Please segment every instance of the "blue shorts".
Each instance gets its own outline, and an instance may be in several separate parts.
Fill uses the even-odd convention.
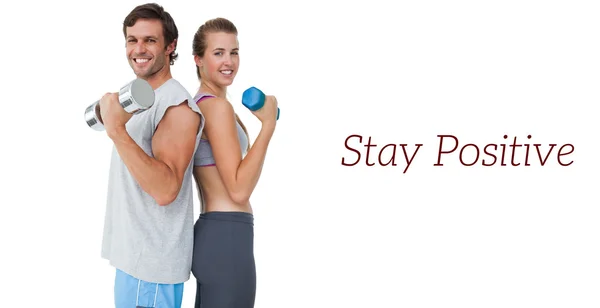
[[[140,280],[118,269],[117,268],[115,280],[114,291],[115,308],[144,308],[148,307],[157,308],[180,308],[182,304],[183,291],[184,283],[174,284],[166,284],[152,283]]]

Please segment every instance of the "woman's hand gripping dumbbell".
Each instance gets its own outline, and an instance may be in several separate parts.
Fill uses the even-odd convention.
[[[260,90],[255,87],[251,87],[243,92],[242,99],[242,104],[252,112],[262,122],[264,122],[274,118],[277,120],[279,119],[280,111],[277,105],[277,101],[274,96],[266,95]],[[275,107],[276,109],[276,117],[275,114]]]

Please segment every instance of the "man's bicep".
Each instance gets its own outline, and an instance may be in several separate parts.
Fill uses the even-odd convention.
[[[182,104],[169,107],[158,125],[152,140],[152,145],[154,157],[167,165],[172,171],[176,173],[179,179],[182,179],[186,168],[191,160],[195,149],[195,145],[196,137],[199,132],[201,122],[200,115],[192,110],[185,101]]]

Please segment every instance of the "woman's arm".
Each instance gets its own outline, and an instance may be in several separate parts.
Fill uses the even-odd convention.
[[[266,119],[261,119],[262,127],[260,132],[243,160],[239,143],[233,106],[227,100],[220,98],[203,99],[198,105],[206,119],[204,131],[211,145],[216,166],[227,190],[232,200],[237,203],[242,204],[247,203],[260,178],[269,143],[274,132],[276,124],[275,115],[271,121],[269,113]],[[261,117],[256,117],[265,118],[261,113]]]

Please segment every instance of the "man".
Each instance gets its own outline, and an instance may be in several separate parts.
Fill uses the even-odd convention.
[[[126,54],[130,65],[137,77],[145,79],[154,88],[156,97],[154,105],[146,111],[132,116],[121,107],[116,93],[106,94],[100,101],[101,114],[107,134],[114,143],[110,167],[107,205],[101,255],[116,269],[114,292],[116,308],[130,308],[141,307],[172,308],[181,306],[184,282],[190,278],[193,243],[193,214],[192,159],[204,126],[204,117],[185,88],[171,76],[170,67],[177,58],[176,48],[178,36],[178,30],[170,14],[157,4],[144,4],[134,8],[124,21],[123,30],[126,41]]]

